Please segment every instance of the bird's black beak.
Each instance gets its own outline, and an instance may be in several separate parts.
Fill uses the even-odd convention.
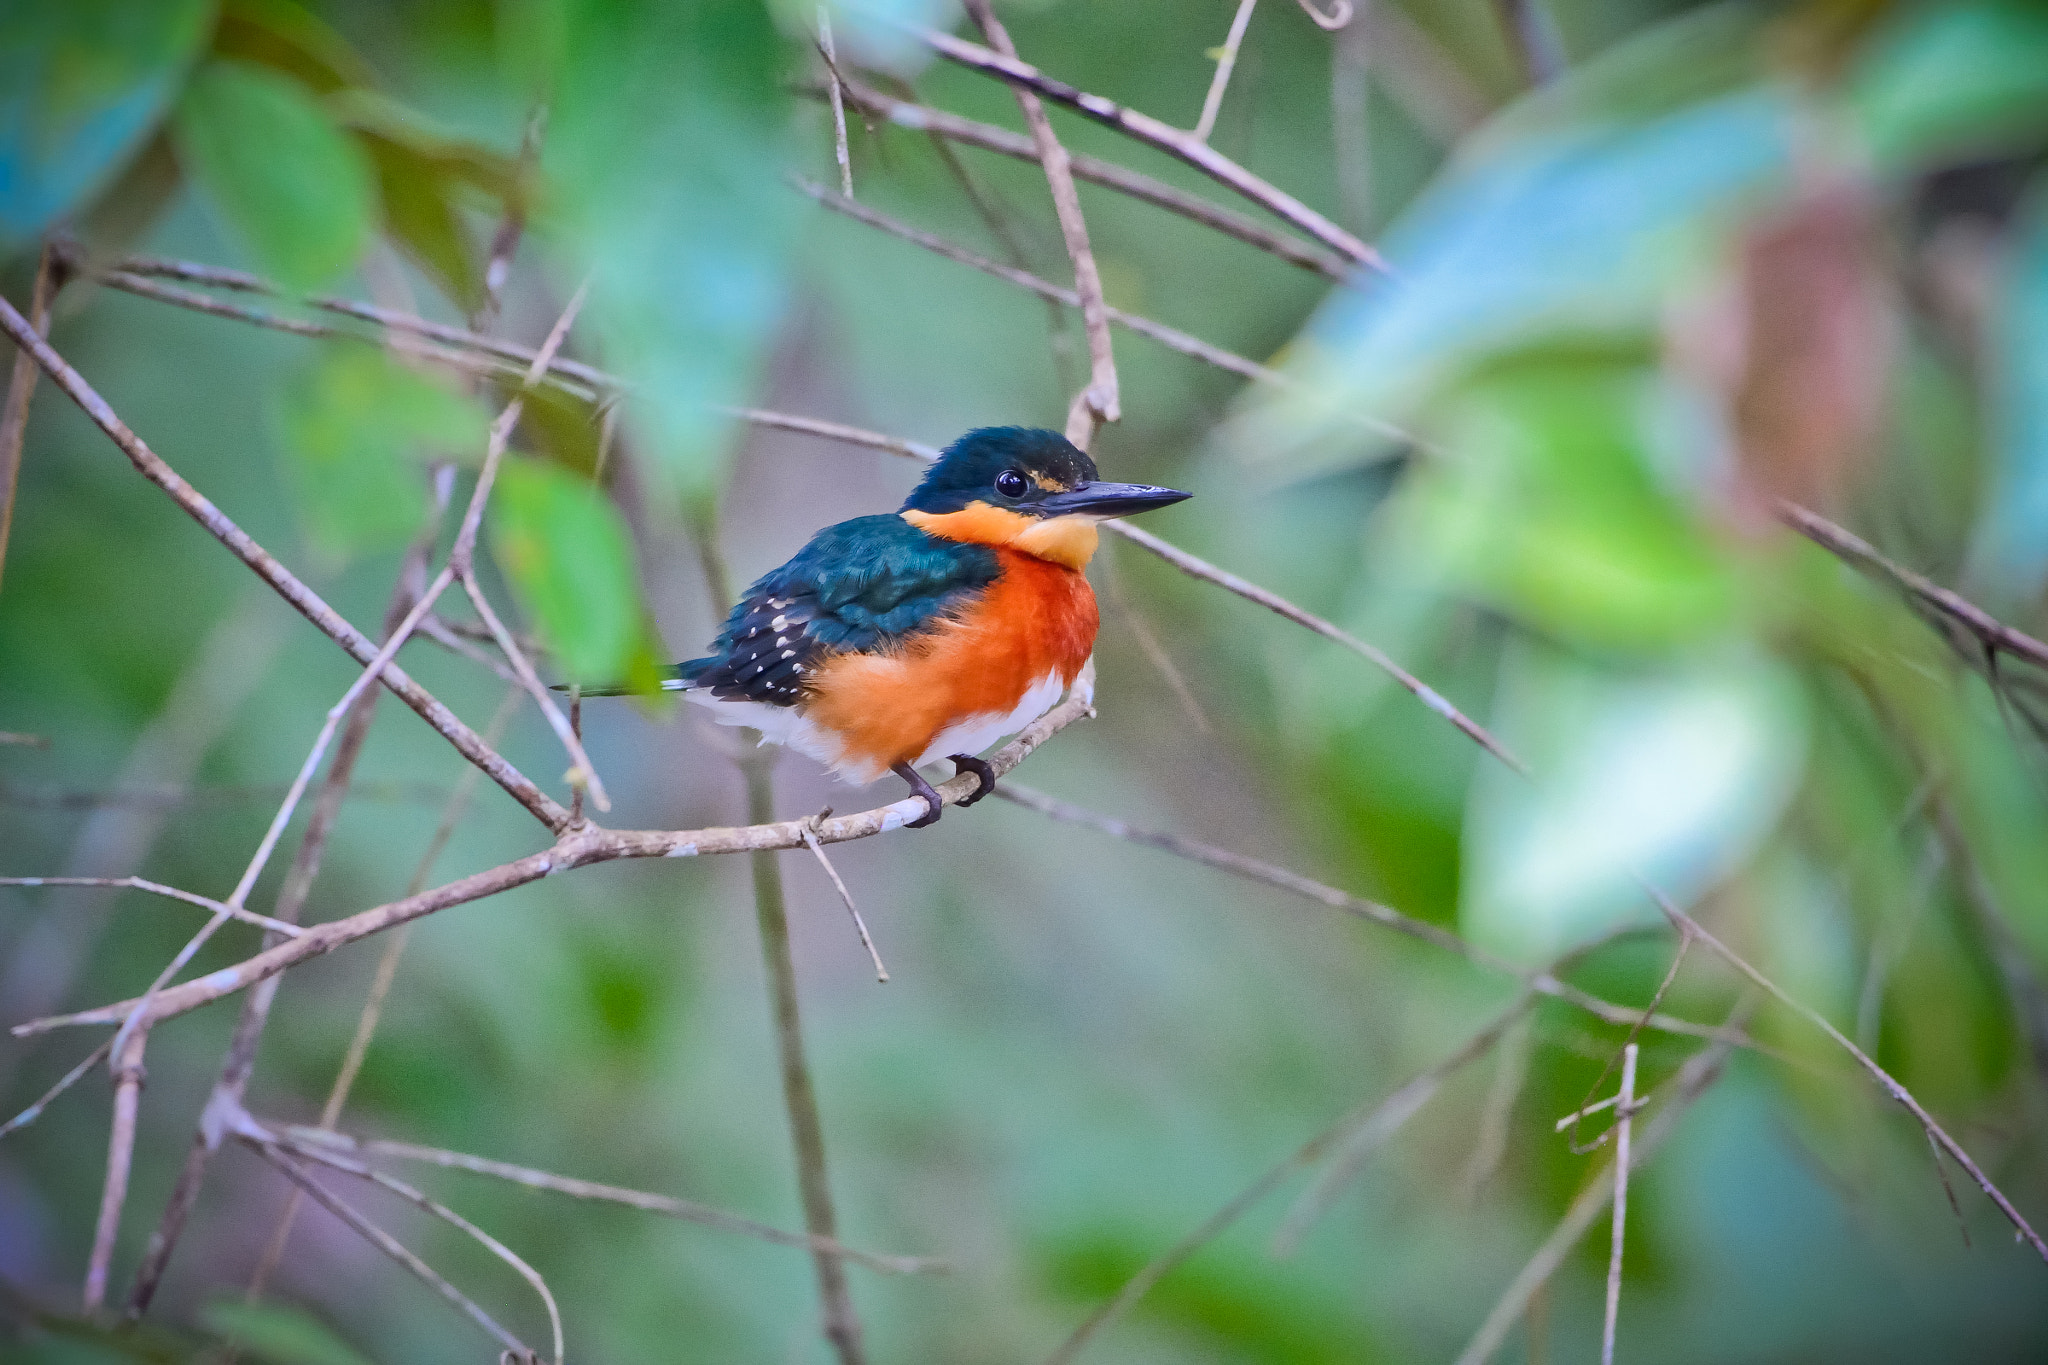
[[[1159,486],[1092,481],[1063,492],[1051,494],[1032,505],[1029,509],[1047,517],[1078,515],[1100,518],[1121,517],[1172,505],[1193,496],[1187,492]]]

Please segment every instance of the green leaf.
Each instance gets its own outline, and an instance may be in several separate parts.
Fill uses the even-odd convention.
[[[491,502],[492,545],[496,560],[543,639],[572,680],[611,683],[646,672],[645,618],[630,538],[621,516],[592,483],[539,460],[507,457]]]
[[[311,541],[324,553],[342,555],[404,543],[423,526],[429,508],[422,465],[430,458],[477,459],[485,445],[486,419],[474,402],[401,365],[380,350],[358,343],[333,343],[314,364],[285,386],[278,405],[278,420],[287,459],[287,474]]]
[[[232,229],[243,239],[259,267],[290,289],[313,290],[331,282],[352,267],[371,237],[377,210],[371,169],[361,149],[336,125],[304,84],[273,71],[239,62],[214,60],[199,69],[178,108],[177,130],[184,161]]]
[[[683,6],[656,0],[565,0],[549,23],[530,13],[517,28],[533,51],[507,53],[509,64],[527,69],[559,55],[544,155],[549,191],[545,227],[591,275],[590,315],[606,338],[606,366],[633,382],[635,399],[624,412],[662,494],[704,498],[722,486],[729,421],[713,405],[743,401],[786,305],[788,264],[801,201],[781,183],[788,137],[783,42],[756,0],[704,0]]]
[[[304,1310],[278,1303],[249,1303],[225,1301],[212,1304],[202,1314],[207,1325],[222,1337],[237,1342],[243,1355],[273,1365],[372,1365],[372,1361]]]
[[[1877,162],[1884,167],[1906,168],[1943,156],[1980,155],[2036,139],[2048,126],[2048,15],[2035,5],[2006,2],[1923,7],[1909,16],[1875,49],[1852,77],[1849,106]]]
[[[212,46],[214,55],[268,67],[295,78],[322,95],[350,88],[374,85],[375,76],[367,61],[335,30],[293,0],[226,0]]]
[[[1802,767],[1806,733],[1798,689],[1768,660],[1742,653],[1664,672],[1621,675],[1530,645],[1509,656],[1495,731],[1546,779],[1539,786],[1490,763],[1479,769],[1467,818],[1461,923],[1474,942],[1532,965],[1619,924],[1658,922],[1657,910],[1633,880],[1640,873],[1686,906],[1742,864],[1778,820]]]
[[[200,49],[212,11],[208,0],[20,0],[0,8],[0,246],[29,240],[81,205],[129,161],[159,123],[183,73]]]

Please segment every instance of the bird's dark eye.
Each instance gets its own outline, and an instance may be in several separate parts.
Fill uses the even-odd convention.
[[[1005,469],[997,475],[994,484],[997,491],[1005,497],[1015,499],[1024,496],[1028,486],[1025,477],[1016,469]]]

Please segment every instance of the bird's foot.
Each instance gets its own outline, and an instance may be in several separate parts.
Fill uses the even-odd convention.
[[[909,762],[894,764],[892,770],[909,784],[913,794],[923,799],[927,806],[927,814],[916,820],[906,822],[907,828],[923,828],[934,824],[940,819],[943,808],[943,800],[931,785]]]
[[[963,754],[949,755],[951,761],[956,765],[956,773],[971,772],[978,778],[979,786],[974,792],[957,803],[962,808],[971,806],[995,790],[996,777],[990,765],[980,758]]]

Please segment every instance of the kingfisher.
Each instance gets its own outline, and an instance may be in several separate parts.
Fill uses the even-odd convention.
[[[1050,710],[1090,659],[1098,629],[1098,607],[1084,572],[1097,546],[1099,521],[1172,505],[1192,495],[1172,488],[1103,481],[1090,457],[1056,431],[993,426],[970,431],[946,449],[896,513],[861,516],[822,529],[793,557],[752,584],[730,613],[708,656],[677,664],[661,682],[727,725],[748,727],[825,765],[842,779],[861,786],[893,771],[928,808],[908,826],[919,829],[940,819],[942,799],[917,768],[945,757],[980,781],[967,806],[991,792],[996,778],[980,753]]]

